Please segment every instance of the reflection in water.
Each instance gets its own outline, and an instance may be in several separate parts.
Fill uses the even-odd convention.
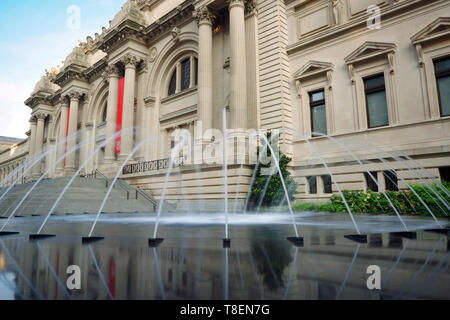
[[[0,239],[0,297],[6,299],[97,300],[120,299],[199,299],[204,300],[219,299],[370,299],[450,299],[449,255],[446,238],[427,233],[418,233],[418,240],[404,240],[385,234],[369,237],[369,244],[357,244],[343,237],[344,232],[334,230],[302,227],[301,232],[305,239],[305,246],[301,248],[293,247],[284,237],[289,234],[289,226],[233,226],[233,240],[231,249],[222,249],[221,226],[161,226],[161,232],[166,239],[159,248],[149,248],[145,237],[148,230],[132,230],[133,236],[142,238],[129,238],[130,225],[114,226],[114,235],[89,246],[83,246],[79,237],[61,236],[36,243],[29,242],[25,234]],[[368,265],[379,265],[382,273],[382,290],[374,292],[366,289],[367,269]],[[68,290],[66,286],[67,277],[66,268],[71,265],[78,265],[81,270],[81,290]]]

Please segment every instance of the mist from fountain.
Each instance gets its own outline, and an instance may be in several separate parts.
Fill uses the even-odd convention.
[[[174,162],[175,154],[179,153],[179,149],[181,146],[181,142],[179,142],[173,149],[170,155],[169,162],[169,167],[168,167],[163,187],[158,209],[153,236],[153,239],[156,239],[161,217],[162,209],[164,204],[165,196],[167,188],[168,180],[170,176]]]
[[[50,147],[46,150],[43,151],[39,154],[32,157],[29,161],[25,161],[24,163],[11,173],[1,182],[2,184],[16,173],[17,173],[19,169],[24,168],[22,173],[8,188],[0,197],[0,202],[4,198],[13,187],[31,170],[39,163],[43,160],[42,159],[52,152],[56,150],[67,142],[64,140],[55,145]],[[67,137],[68,141],[78,138],[77,137],[78,132]],[[26,166],[31,162],[31,163],[27,168]],[[83,131],[81,129],[80,133]],[[35,159],[34,161],[33,163],[33,159]]]
[[[88,235],[89,238],[92,237],[93,232],[104,207],[109,197],[111,192],[115,185],[119,177],[122,172],[124,167],[128,162],[141,147],[146,144],[152,140],[155,140],[152,138],[148,138],[138,143],[138,144],[131,152],[127,157],[122,163],[119,169],[116,173],[112,182],[108,189],[106,194],[101,204]]]
[[[59,162],[64,160],[68,154],[71,154],[79,149],[81,145],[77,144],[72,148],[68,151],[48,168],[39,178],[21,199],[18,204],[13,211],[12,211],[3,225],[0,229],[0,232],[4,231],[5,228],[13,217],[14,217],[14,215],[28,197],[37,186],[47,175],[50,172],[54,169]]]
[[[417,193],[412,187],[409,183],[407,183],[403,176],[396,171],[386,160],[380,157],[376,156],[376,157],[392,171],[396,173],[397,176],[401,179],[403,183],[407,185],[407,186],[419,200],[422,204],[427,210],[429,212],[440,228],[445,228],[441,224],[428,206],[424,201]]]
[[[99,145],[87,158],[79,167],[73,175],[60,194],[39,228],[36,234],[40,235],[41,231],[61,200],[65,193],[82,170],[101,149],[107,144],[115,140],[117,136],[118,136],[125,131],[134,129],[132,128],[127,128],[116,132],[115,134],[108,138]]]
[[[423,189],[430,197],[434,199],[427,190],[428,189],[424,187],[428,185],[430,188],[429,188],[438,198],[450,212],[450,206],[448,202],[444,199],[429,185],[426,182],[422,177],[418,171],[417,173],[418,177],[421,182],[424,184]],[[404,165],[408,170],[410,172],[415,174],[411,167],[407,165],[407,162],[399,157],[372,144],[371,145],[371,146],[380,152],[385,154],[389,157],[391,157],[395,160]],[[443,185],[439,182],[435,182],[436,185],[440,187],[442,191],[448,195],[450,198],[450,194],[446,188],[442,186]],[[351,144],[357,146],[361,148],[365,148],[365,150],[368,150],[368,148],[362,145],[358,144]],[[411,158],[408,156],[404,156],[408,158],[408,160],[414,161],[416,161]],[[426,171],[426,169],[422,167],[422,170]],[[445,211],[443,212],[447,215]]]

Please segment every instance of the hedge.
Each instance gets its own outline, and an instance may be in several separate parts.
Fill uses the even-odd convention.
[[[379,214],[387,214],[392,215],[396,213],[389,202],[383,194],[370,191],[366,192],[360,191],[343,191],[343,194],[353,214],[354,213]],[[430,186],[416,185],[412,186],[413,190],[420,196],[422,200],[435,215],[441,217],[450,215],[450,210],[446,209],[450,204],[450,198],[441,188],[434,184]],[[425,216],[430,215],[428,210],[412,191],[409,189],[405,191],[386,191],[386,193],[400,214],[422,215]],[[340,194],[334,194],[331,198],[331,202],[321,204],[303,203],[293,204],[293,211],[326,212],[339,212],[346,213],[347,210]],[[450,194],[450,183],[442,181],[442,185]],[[447,207],[435,194],[436,192],[440,197],[446,201]]]
[[[396,208],[398,212],[402,214],[423,215],[430,215],[429,211],[422,202],[423,201],[436,216],[446,216],[450,213],[445,204],[434,194],[436,193],[446,201],[447,206],[449,206],[450,198],[441,188],[434,184],[431,186],[417,185],[411,186],[415,193],[409,189],[404,191],[386,191],[387,195]],[[381,214],[395,214],[395,212],[387,199],[383,194],[370,191],[366,192],[358,191],[343,191],[343,194],[352,212],[358,213]],[[334,194],[331,198],[331,205],[334,212],[347,212],[343,199],[339,194]],[[442,182],[443,187],[450,193],[450,183],[446,182]],[[415,194],[416,192],[422,200],[421,202]]]

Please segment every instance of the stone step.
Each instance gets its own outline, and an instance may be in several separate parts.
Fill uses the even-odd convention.
[[[105,197],[108,190],[105,180],[97,179],[89,179],[76,177],[56,207],[54,213],[58,215],[74,214],[97,213]],[[68,178],[42,180],[33,190],[15,213],[16,216],[47,215],[70,179]],[[121,188],[118,183],[112,190],[102,211],[108,213],[124,212],[128,213],[141,212],[154,212],[154,204],[146,199],[139,193],[136,200],[136,189],[121,181]],[[34,183],[26,183],[28,184],[18,185],[11,189],[5,197],[0,202],[0,216],[4,217],[10,215],[30,189],[32,188]],[[1,195],[8,189],[2,187],[0,194]]]

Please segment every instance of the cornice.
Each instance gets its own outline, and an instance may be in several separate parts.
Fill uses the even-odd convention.
[[[62,88],[67,85],[67,84],[73,80],[78,80],[86,82],[88,82],[88,80],[85,74],[84,73],[85,68],[75,65],[70,65],[67,67],[61,72],[57,75],[53,81],[54,83],[58,85]]]
[[[193,0],[188,0],[162,17],[146,28],[145,28],[144,32],[146,36],[147,44],[152,42],[159,37],[164,34],[172,31],[174,27],[178,26],[182,23],[190,20],[194,20],[194,16],[195,8]]]
[[[142,25],[130,19],[126,19],[120,23],[117,27],[108,33],[98,44],[98,49],[103,51],[109,54],[110,52],[114,51],[115,48],[119,47],[122,43],[130,40],[134,40],[138,42],[145,43],[145,39],[146,39],[144,31],[145,27]]]
[[[104,57],[93,65],[84,71],[84,74],[86,78],[90,83],[92,82],[96,79],[102,76],[102,74],[106,69],[108,66],[108,57]]]
[[[286,50],[289,55],[293,54],[327,40],[331,38],[337,38],[345,35],[358,28],[365,28],[367,23],[367,15],[362,15],[356,18],[355,18],[344,24],[336,26],[330,29],[327,29],[309,36],[306,36],[293,44],[289,45]],[[395,2],[382,8],[381,11],[384,21],[403,12],[407,12],[413,9],[439,2],[442,0],[409,0],[411,1]]]

